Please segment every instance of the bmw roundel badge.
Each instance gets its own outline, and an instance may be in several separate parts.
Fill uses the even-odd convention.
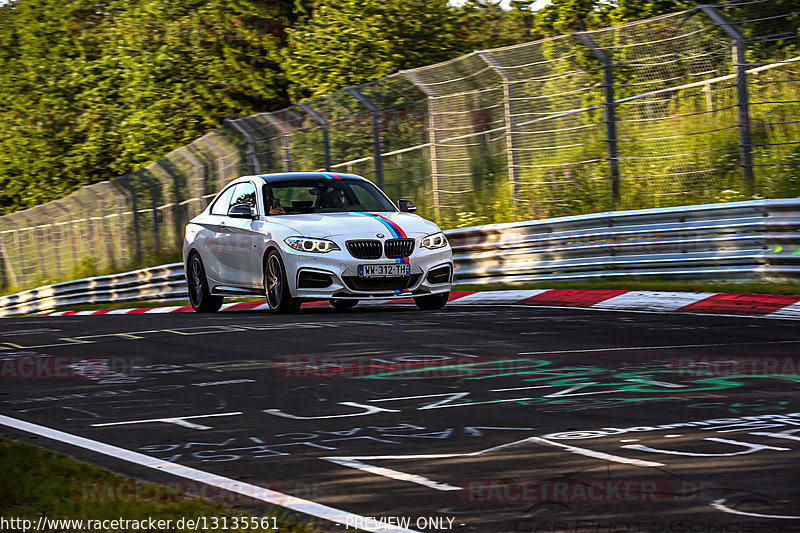
[[[377,232],[376,237],[380,238],[384,238],[386,236],[382,233],[378,233]]]

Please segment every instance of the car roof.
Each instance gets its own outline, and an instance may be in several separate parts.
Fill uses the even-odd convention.
[[[306,179],[310,180],[329,179],[354,179],[370,181],[363,177],[353,174],[333,172],[285,172],[281,173],[261,174],[255,176],[267,183],[291,180],[302,180]]]

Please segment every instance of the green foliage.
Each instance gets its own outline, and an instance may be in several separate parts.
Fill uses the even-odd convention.
[[[136,169],[214,128],[228,115],[245,115],[287,105],[286,82],[278,64],[284,26],[293,7],[285,2],[265,4],[257,1],[193,0],[140,2],[113,0],[98,11],[96,3],[84,0],[66,3],[55,0],[22,0],[0,7],[0,154],[0,214],[65,196],[82,185],[105,180]]]
[[[190,494],[192,487],[187,483],[187,491],[180,491],[173,485],[157,485],[122,477],[107,470],[6,438],[0,438],[0,475],[8,482],[0,484],[0,513],[5,517],[16,517],[36,522],[41,515],[54,520],[113,520],[118,519],[144,521],[151,517],[161,520],[171,520],[173,525],[182,518],[213,517],[224,517],[231,521],[233,517],[250,520],[249,516],[239,509],[220,504],[234,499],[220,496],[219,502],[206,501]],[[289,533],[311,533],[316,530],[311,526],[283,513],[273,512],[265,516],[276,517],[277,530]],[[276,529],[243,528],[230,530],[234,532],[262,533]]]
[[[317,8],[307,23],[289,31],[289,46],[285,54],[284,68],[290,84],[290,94],[295,101],[326,94],[345,87],[356,85],[395,73],[399,70],[417,67],[449,59],[458,55],[462,49],[456,37],[456,18],[445,0],[328,0]]]

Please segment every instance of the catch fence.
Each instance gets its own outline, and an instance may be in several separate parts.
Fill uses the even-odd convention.
[[[490,50],[479,50],[443,63],[405,71],[274,112],[227,120],[217,129],[136,172],[82,188],[65,198],[0,218],[0,286],[23,287],[137,265],[155,264],[180,249],[183,227],[229,179],[246,174],[307,170],[357,173],[371,179],[393,198],[408,197],[417,203],[420,214],[450,228],[612,211],[799,196],[800,186],[800,79],[799,8],[790,2],[757,0],[705,6],[606,29],[577,33]]]

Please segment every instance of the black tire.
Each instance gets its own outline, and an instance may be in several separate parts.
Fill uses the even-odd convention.
[[[358,304],[358,300],[352,299],[332,299],[328,301],[334,309],[339,310],[346,310],[354,308]]]
[[[422,310],[439,310],[445,307],[448,301],[450,292],[431,295],[416,297],[414,301],[417,307]]]
[[[302,302],[298,299],[291,296],[284,265],[279,253],[273,250],[268,255],[264,263],[263,274],[263,279],[265,294],[270,311],[277,313],[293,313],[299,311]]]
[[[190,303],[194,311],[199,313],[218,312],[223,302],[223,297],[212,295],[209,288],[207,279],[202,261],[199,254],[193,254],[189,259],[187,271],[187,281]]]

